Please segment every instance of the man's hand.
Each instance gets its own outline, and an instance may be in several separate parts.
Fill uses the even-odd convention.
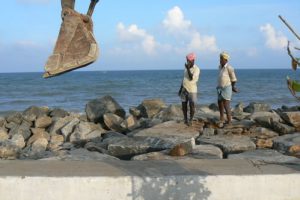
[[[236,93],[240,91],[235,87],[236,82],[232,82],[232,91]]]
[[[240,91],[235,87],[232,87],[232,91],[236,93]]]

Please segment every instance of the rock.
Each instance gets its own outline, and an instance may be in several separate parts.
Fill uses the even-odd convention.
[[[22,123],[23,117],[22,119],[22,114],[19,112],[16,112],[9,114],[6,118],[7,123],[15,122],[14,123],[19,125],[20,124]]]
[[[197,144],[209,144],[214,145],[222,149],[222,150],[225,155],[235,153],[239,153],[245,151],[253,150],[256,149],[256,145],[251,141],[249,137],[245,136],[241,136],[233,135],[230,136],[226,135],[221,135],[219,136],[203,137],[201,136],[196,139]]]
[[[153,151],[159,151],[172,148],[173,147],[178,143],[182,143],[188,141],[182,139],[180,140],[176,138],[167,138],[145,137],[136,137],[132,138],[126,137],[119,137],[117,138],[111,138],[104,140],[107,144],[107,149],[110,155],[118,157],[124,159],[129,159],[133,156],[135,155],[147,153]]]
[[[101,139],[103,134],[106,132],[107,132],[107,131],[101,128],[102,129],[98,129],[94,130],[86,135],[85,138],[86,141],[92,141],[96,140]]]
[[[281,114],[282,118],[288,123],[292,125],[293,127],[298,128],[300,129],[300,111],[296,112],[285,112]]]
[[[23,111],[22,115],[26,117],[26,119],[31,120],[29,121],[33,121],[39,117],[43,116],[47,116],[49,111],[49,108],[45,107],[42,107],[32,106]]]
[[[180,106],[172,105],[168,106],[168,107],[163,109],[157,116],[154,116],[162,120],[163,122],[170,121],[182,120],[183,119],[183,115],[182,110]]]
[[[48,141],[50,140],[50,135],[44,130],[46,129],[38,128],[32,128],[31,131],[33,134],[29,139],[27,142],[27,146],[33,145],[31,144],[34,143],[37,139],[44,138]]]
[[[24,148],[26,146],[25,141],[23,135],[19,134],[16,134],[15,136],[14,134],[10,141],[12,145],[20,149]]]
[[[38,117],[35,122],[35,127],[38,128],[46,128],[51,125],[52,121],[52,118],[51,118],[47,116],[40,116],[42,117]]]
[[[24,120],[23,120],[21,124],[14,127],[15,128],[10,129],[9,134],[10,137],[14,137],[12,136],[17,135],[19,134],[23,136],[26,141],[32,134],[30,130],[31,124],[31,123]]]
[[[252,137],[256,137],[261,139],[265,139],[274,138],[278,136],[278,133],[275,132],[269,129],[262,127],[254,127],[256,128],[251,128],[250,131],[252,135]]]
[[[104,123],[109,130],[120,132],[125,132],[126,128],[125,130],[121,125],[121,123],[125,120],[117,115],[111,113],[107,113],[103,115],[103,117]]]
[[[85,109],[87,117],[89,121],[97,123],[98,122],[103,122],[103,115],[107,113],[111,113],[115,114],[124,119],[126,114],[125,110],[110,96],[104,96],[104,97],[92,100],[87,103]]]
[[[124,159],[128,159],[133,156],[139,154],[141,154],[149,152],[150,147],[148,143],[142,140],[138,141],[135,139],[130,138],[126,137],[127,138],[114,138],[116,139],[109,141],[112,143],[108,144],[107,148],[109,155],[117,157]]]
[[[279,111],[282,112],[287,112],[300,111],[300,106],[296,106],[288,107],[284,105],[283,105]]]
[[[64,136],[56,134],[52,134],[54,135],[51,135],[49,145],[48,143],[48,148],[52,151],[56,151],[60,149],[60,146],[64,144]]]
[[[9,137],[6,129],[2,127],[0,127],[0,142],[2,142],[6,140],[8,140]]]
[[[89,136],[87,135],[95,130],[99,129],[100,130],[101,128],[99,124],[95,124],[90,122],[80,122],[80,123],[76,125],[74,132],[70,135],[70,142],[75,143],[79,143],[83,142],[85,143],[88,139],[92,139],[88,137]]]
[[[273,140],[271,139],[256,139],[255,142],[257,148],[260,149],[272,148],[273,146]]]
[[[259,149],[257,150],[244,152],[239,154],[234,154],[228,155],[228,159],[245,159],[250,160],[255,162],[272,163],[287,163],[296,162],[300,163],[300,159],[298,159],[294,157],[284,155],[274,150],[266,149]]]
[[[131,131],[139,127],[140,125],[140,124],[133,115],[129,115],[121,124],[122,129],[129,131]]]
[[[6,123],[7,123],[5,118],[0,116],[0,127],[5,127]]]
[[[117,160],[119,159],[105,154],[103,154],[96,152],[91,152],[85,149],[81,148],[80,149],[76,149],[67,153],[68,154],[61,155],[59,156],[42,159],[40,160],[60,160],[67,161],[65,160],[82,161],[106,161],[113,160]]]
[[[155,116],[157,114],[164,108],[165,108],[165,103],[160,99],[145,99],[138,107],[138,108],[141,112],[141,117],[147,118],[151,118]]]
[[[280,152],[284,154],[290,155],[292,156],[299,153],[300,151],[300,133],[293,133],[295,134],[290,134],[277,137],[274,141],[273,148]]]
[[[38,153],[46,151],[46,149],[48,144],[48,140],[45,138],[39,138],[33,142],[31,146],[31,151],[34,153]]]
[[[53,122],[52,123],[48,129],[48,131],[50,135],[61,134],[61,129],[67,124],[74,119],[74,118],[70,116],[67,116],[63,118],[53,118]]]
[[[108,151],[100,146],[93,142],[89,142],[83,147],[86,149],[90,151],[95,151],[101,153],[108,154]]]
[[[269,105],[265,103],[251,102],[248,106],[244,108],[244,112],[252,113],[257,112],[262,112],[266,111],[267,112],[271,110],[269,109],[271,109]]]
[[[73,118],[72,120],[65,125],[63,126],[65,127],[61,128],[61,131],[60,131],[64,137],[65,139],[65,141],[70,141],[70,136],[72,132],[73,134],[74,128],[75,130],[76,125],[80,123],[80,120],[77,118]]]
[[[125,135],[117,132],[111,131],[110,131],[103,133],[102,137],[103,139],[104,140],[110,138],[119,137],[123,137],[121,138],[127,137]]]
[[[196,159],[222,159],[223,157],[223,153],[219,148],[212,145],[196,145],[192,152],[191,153],[186,155],[187,156],[171,156],[167,154],[169,154],[169,150],[165,150],[157,152],[152,152],[135,156],[130,159],[132,160],[140,160],[138,161],[147,160],[179,160],[185,159],[183,160]]]
[[[153,118],[154,119],[150,118],[141,118],[139,121],[140,126],[139,127],[139,128],[143,128],[143,129],[147,128],[151,128],[152,127],[160,124],[164,122],[161,119]]]
[[[235,107],[232,112],[235,114],[242,114],[244,109],[244,105],[241,101],[240,103],[238,103]]]
[[[57,108],[53,109],[50,113],[49,116],[53,118],[64,118],[70,115],[69,114],[68,112],[64,110],[59,108]]]
[[[278,135],[282,135],[294,133],[296,131],[295,128],[285,124],[278,122],[276,122],[276,121],[272,123],[272,129],[277,132],[280,134]]]
[[[14,122],[10,122],[6,124],[5,127],[6,128],[10,130],[13,129],[17,128],[19,126],[20,125]]]
[[[217,104],[215,103],[213,103],[208,106],[209,108],[210,109],[216,112],[219,112],[219,108]]]
[[[168,151],[166,150],[163,151],[155,152],[146,153],[146,154],[137,155],[132,157],[131,160],[141,161],[152,160],[173,160],[182,159],[185,157],[175,157],[168,155]]]
[[[0,159],[17,159],[19,155],[20,149],[17,147],[12,145],[10,142],[6,141],[4,142],[0,142]]]
[[[194,125],[191,127],[186,126],[182,123],[178,123],[175,121],[169,121],[154,126],[150,128],[134,131],[127,135],[138,136],[150,137],[167,138],[176,138],[187,139],[196,138],[199,134],[198,129],[193,127]]]
[[[191,139],[187,141],[176,145],[170,150],[169,155],[172,156],[184,156],[192,152],[195,147],[195,140],[196,139],[192,138]]]
[[[256,120],[257,118],[264,117],[268,117],[272,119],[272,121],[282,122],[282,120],[280,116],[275,112],[271,111],[273,112],[265,111],[256,111],[258,112],[251,113],[251,115],[247,118],[251,120]]]
[[[133,116],[139,119],[141,116],[141,111],[136,107],[130,107],[129,109],[129,113]]]
[[[205,136],[211,136],[215,135],[215,131],[216,133],[215,129],[211,128],[204,128],[202,135]]]
[[[221,149],[215,146],[211,145],[196,145],[191,154],[188,155],[188,157],[191,157],[197,159],[222,159],[223,157],[223,153]]]

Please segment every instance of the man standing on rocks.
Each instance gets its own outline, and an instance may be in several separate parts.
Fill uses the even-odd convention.
[[[230,124],[231,122],[231,112],[230,103],[232,95],[232,91],[234,92],[238,92],[237,87],[236,89],[235,84],[237,80],[234,70],[232,66],[228,64],[228,62],[230,58],[229,54],[223,51],[220,55],[220,60],[219,73],[217,90],[218,94],[218,103],[220,114],[220,120],[223,124],[224,120],[224,107],[226,112],[227,118],[227,123]]]
[[[184,117],[184,123],[189,126],[191,126],[195,111],[195,104],[197,101],[197,84],[199,77],[200,73],[200,69],[198,67],[195,63],[196,55],[195,53],[191,53],[186,56],[187,63],[185,63],[185,67],[183,80],[179,91],[178,94],[180,96],[182,103],[182,109]],[[188,109],[188,105],[189,103],[190,113],[190,117],[188,121],[187,114]]]

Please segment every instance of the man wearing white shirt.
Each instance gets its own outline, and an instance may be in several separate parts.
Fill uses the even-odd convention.
[[[227,123],[230,124],[231,122],[231,112],[230,103],[232,95],[232,91],[234,92],[238,92],[237,88],[235,86],[235,82],[236,84],[237,80],[233,67],[229,65],[228,61],[230,57],[228,53],[224,52],[223,51],[220,55],[220,60],[219,73],[217,90],[218,94],[218,103],[220,114],[220,121],[224,123],[224,109],[225,109],[227,117]]]
[[[182,103],[182,109],[184,117],[184,123],[189,126],[192,125],[192,121],[194,116],[195,110],[195,104],[197,101],[197,84],[199,77],[200,73],[200,69],[198,67],[195,63],[196,56],[195,53],[191,53],[186,56],[187,63],[185,63],[184,77],[183,78],[182,84],[178,93],[181,99]],[[187,114],[188,109],[188,105],[189,103],[190,113],[190,117],[188,121]]]

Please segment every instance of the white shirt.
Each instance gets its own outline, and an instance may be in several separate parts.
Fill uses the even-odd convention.
[[[190,68],[190,72],[193,74],[193,78],[194,79],[190,80],[186,67],[184,71],[183,86],[189,93],[197,93],[197,83],[199,78],[200,72],[200,70],[197,65],[194,64],[192,68]]]
[[[227,63],[226,63],[224,67],[220,66],[219,65],[219,69],[218,86],[221,87],[225,87],[231,85],[231,82],[236,82],[237,80],[233,67],[231,66]]]

